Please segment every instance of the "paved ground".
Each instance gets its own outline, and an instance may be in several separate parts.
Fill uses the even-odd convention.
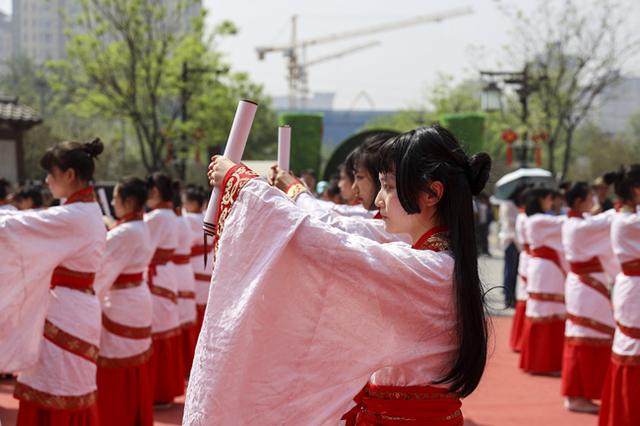
[[[563,409],[561,396],[559,395],[560,379],[523,374],[517,367],[519,357],[508,350],[508,341],[512,311],[503,309],[503,298],[501,288],[486,292],[486,301],[492,314],[493,332],[490,345],[491,352],[486,372],[478,389],[462,403],[467,426],[508,426],[512,425],[525,426],[594,426],[597,422],[597,416],[569,413]],[[0,426],[14,426],[18,403],[11,396],[13,382],[0,382]],[[485,257],[480,258],[480,269],[481,277],[487,289],[501,285],[502,260],[496,252],[491,258]],[[181,423],[183,405],[181,400],[170,409],[156,412],[156,425],[177,425]]]

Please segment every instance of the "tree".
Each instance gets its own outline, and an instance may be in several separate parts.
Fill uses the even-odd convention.
[[[170,155],[185,157],[190,152],[200,148],[194,134],[198,130],[210,145],[222,144],[227,138],[221,136],[229,127],[233,113],[240,93],[260,97],[268,107],[269,101],[262,93],[261,87],[250,83],[246,74],[233,73],[213,46],[220,37],[235,34],[237,30],[231,22],[224,22],[215,28],[210,37],[204,37],[204,13],[196,19],[188,29],[181,26],[184,10],[195,0],[177,0],[173,2],[158,0],[81,0],[82,12],[70,24],[67,59],[50,63],[54,76],[50,79],[60,102],[76,115],[111,122],[126,119],[135,136],[141,160],[148,172],[166,169]],[[255,150],[255,142],[248,147]]]
[[[604,90],[619,80],[621,70],[625,62],[636,54],[640,46],[639,39],[628,35],[625,11],[611,0],[585,1],[568,0],[561,2],[540,1],[532,14],[525,14],[522,10],[502,8],[514,22],[514,40],[508,51],[513,63],[519,61],[527,66],[537,87],[531,98],[532,115],[529,125],[549,133],[548,148],[548,169],[556,173],[556,154],[560,153],[562,158],[558,180],[564,180],[569,170],[576,130],[588,115],[595,101]]]

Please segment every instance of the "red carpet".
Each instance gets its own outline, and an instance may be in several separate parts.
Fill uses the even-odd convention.
[[[490,357],[487,370],[478,389],[469,397],[464,400],[462,408],[465,418],[465,426],[557,426],[596,426],[598,417],[594,415],[570,413],[564,410],[562,398],[560,394],[560,378],[553,378],[524,374],[518,367],[519,355],[511,352],[509,345],[511,317],[493,318],[494,332],[490,346]],[[13,382],[0,382],[0,421],[3,426],[14,426],[19,402],[12,398]],[[178,399],[171,409],[154,412],[157,425],[180,425],[182,419],[183,397]]]

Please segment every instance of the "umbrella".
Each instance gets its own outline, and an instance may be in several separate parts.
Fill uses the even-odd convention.
[[[495,198],[506,201],[521,184],[526,184],[533,187],[542,187],[555,189],[557,186],[556,182],[552,175],[549,171],[539,168],[521,168],[513,172],[504,175],[497,181],[494,194]]]

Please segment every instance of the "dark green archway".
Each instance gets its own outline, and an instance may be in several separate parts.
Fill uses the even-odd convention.
[[[394,130],[382,129],[373,129],[354,134],[339,144],[333,152],[325,167],[323,175],[323,179],[328,181],[331,175],[338,173],[338,168],[345,160],[350,153],[364,142],[367,138],[380,132],[389,132],[396,135],[401,134]]]

